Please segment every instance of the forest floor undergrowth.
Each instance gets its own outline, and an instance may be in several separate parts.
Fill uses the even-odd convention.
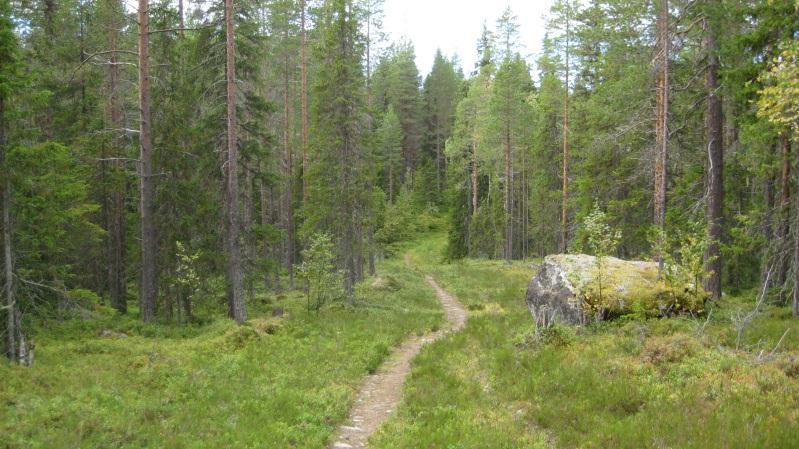
[[[334,303],[317,312],[307,312],[305,298],[298,292],[278,295],[259,293],[250,305],[252,321],[241,327],[220,315],[207,315],[197,325],[140,324],[135,313],[123,317],[101,308],[91,317],[36,325],[37,362],[29,368],[0,364],[0,446],[6,448],[324,448],[333,443],[341,424],[346,423],[365,379],[379,370],[402,343],[438,332],[445,325],[445,314],[425,274],[460,300],[470,314],[464,328],[423,346],[410,363],[410,375],[392,387],[399,404],[368,441],[372,449],[668,448],[792,448],[799,439],[799,326],[786,307],[767,303],[739,336],[734,323],[754,307],[754,294],[725,297],[708,318],[625,319],[578,329],[557,327],[536,337],[524,299],[524,290],[534,272],[529,263],[476,260],[443,262],[444,234],[427,234],[405,244],[379,266],[380,282],[370,279],[358,286],[358,306]],[[286,310],[283,319],[271,316],[276,307]],[[222,297],[209,310],[224,310]]]
[[[126,317],[103,309],[94,312],[93,318],[41,323],[35,328],[36,360],[31,368],[0,364],[0,447],[7,448],[297,448],[318,449],[326,447],[339,425],[345,421],[362,380],[377,370],[393,349],[412,336],[422,336],[441,329],[445,317],[434,291],[422,275],[407,267],[400,256],[382,262],[378,269],[385,283],[370,279],[358,286],[356,307],[336,302],[316,312],[307,312],[305,296],[298,292],[277,295],[261,293],[249,304],[252,320],[240,327],[222,315],[204,315],[202,325],[141,324],[135,311]],[[283,318],[271,317],[276,306],[286,310]],[[225,310],[222,297],[210,310]]]
[[[433,234],[414,246],[408,256],[418,269],[431,274],[446,289],[456,295],[470,311],[469,321],[462,331],[424,347],[414,362],[399,409],[370,441],[372,449],[434,449],[625,448],[794,448],[799,440],[799,325],[785,306],[765,305],[746,328],[736,350],[737,330],[732,323],[754,308],[754,294],[724,297],[709,318],[623,319],[579,329],[557,327],[536,337],[524,299],[525,289],[535,271],[527,263],[475,260],[441,263],[446,238]]]

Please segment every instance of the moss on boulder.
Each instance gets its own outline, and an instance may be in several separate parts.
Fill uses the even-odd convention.
[[[660,316],[691,312],[701,314],[707,295],[704,290],[689,283],[667,282],[659,277],[658,264],[654,262],[638,261],[627,261],[607,256],[599,260],[594,256],[582,255],[555,255],[546,257],[539,270],[528,286],[526,302],[538,325],[547,326],[556,321],[582,325],[592,319],[601,320],[625,315]]]

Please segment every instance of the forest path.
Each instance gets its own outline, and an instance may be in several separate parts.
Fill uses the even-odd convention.
[[[387,361],[373,374],[366,379],[359,390],[355,404],[351,410],[347,424],[340,427],[330,449],[362,449],[368,447],[368,439],[390,415],[395,409],[401,398],[403,384],[410,371],[411,361],[420,351],[424,345],[436,341],[449,333],[461,330],[465,325],[467,314],[466,310],[455,297],[441,288],[431,276],[427,275],[426,280],[435,291],[445,312],[447,323],[447,328],[419,337],[415,336],[408,339],[394,351]]]

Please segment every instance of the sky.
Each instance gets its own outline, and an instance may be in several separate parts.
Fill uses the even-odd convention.
[[[430,71],[436,51],[439,47],[446,56],[458,56],[465,74],[469,74],[473,70],[477,54],[476,47],[484,22],[492,29],[505,8],[509,6],[518,18],[520,35],[521,53],[530,60],[539,53],[544,35],[544,16],[551,6],[552,0],[385,0],[383,24],[391,42],[406,38],[414,43],[419,71],[424,76]]]

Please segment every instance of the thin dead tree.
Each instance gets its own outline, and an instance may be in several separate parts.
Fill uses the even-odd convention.
[[[706,254],[706,271],[710,273],[706,280],[705,287],[714,299],[720,299],[722,290],[721,279],[722,262],[720,244],[722,236],[723,206],[724,195],[723,182],[724,151],[723,144],[723,117],[721,99],[718,94],[719,88],[718,70],[719,66],[718,51],[715,33],[712,25],[707,24],[705,32],[704,42],[707,55],[707,66],[705,76],[705,83],[707,95],[706,102],[706,125],[708,160],[707,174],[708,178],[708,200],[707,213],[709,244]]]

